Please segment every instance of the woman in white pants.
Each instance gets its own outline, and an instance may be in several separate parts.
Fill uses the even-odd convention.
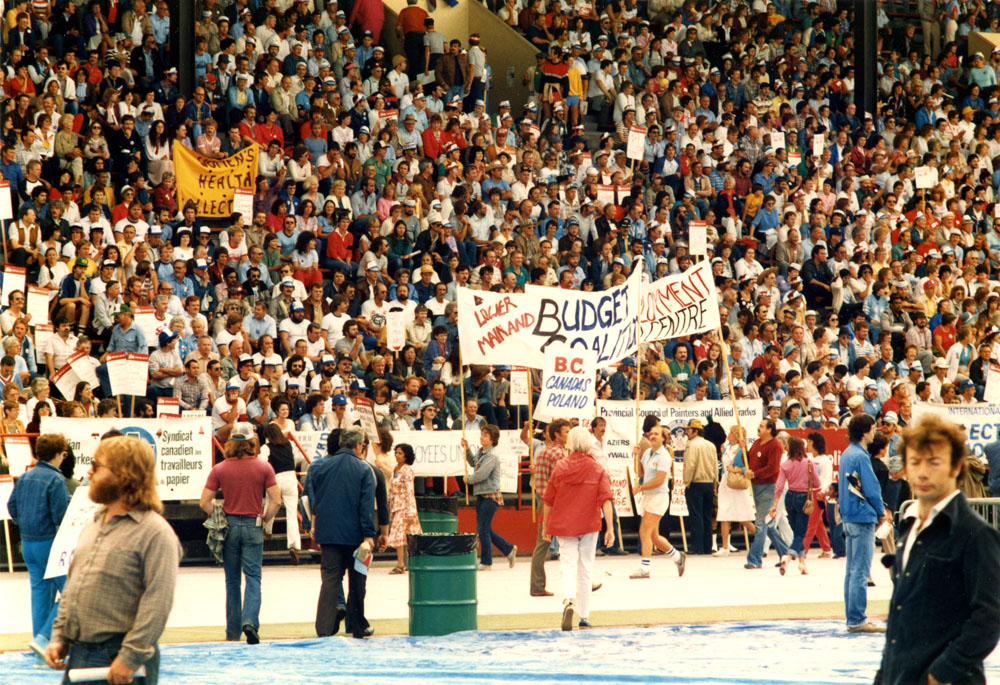
[[[561,626],[564,631],[571,631],[574,611],[579,614],[579,628],[590,628],[589,607],[592,588],[591,575],[602,516],[608,521],[612,520],[612,494],[608,474],[590,453],[594,438],[587,429],[577,426],[570,431],[566,446],[568,455],[559,460],[554,467],[544,494],[543,521],[543,538],[549,541],[554,534],[559,543],[564,602]],[[605,534],[605,547],[613,544],[614,534],[610,524]]]
[[[299,485],[295,471],[295,462],[289,439],[275,422],[269,422],[263,429],[263,435],[269,449],[268,462],[272,465],[285,509],[287,546],[293,563],[298,564],[301,544],[298,510]],[[273,519],[264,528],[264,532],[269,538],[272,534]]]

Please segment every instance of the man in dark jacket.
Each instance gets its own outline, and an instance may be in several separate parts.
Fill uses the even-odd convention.
[[[894,583],[881,665],[874,683],[985,683],[984,662],[1000,638],[1000,534],[972,510],[957,485],[966,454],[966,433],[961,427],[930,414],[903,436],[904,471],[916,498],[901,515],[900,536],[891,570]]]
[[[313,514],[312,535],[322,549],[321,565],[322,583],[317,609],[316,630],[320,637],[338,633],[343,614],[337,607],[337,596],[346,570],[349,580],[347,610],[354,638],[366,638],[368,625],[364,615],[364,603],[367,573],[356,570],[355,557],[364,563],[375,546],[376,525],[374,513],[376,480],[372,468],[363,460],[367,447],[367,441],[361,429],[349,428],[340,433],[339,450],[326,458],[318,460],[309,469],[305,489]]]

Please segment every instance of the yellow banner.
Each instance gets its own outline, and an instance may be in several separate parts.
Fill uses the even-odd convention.
[[[174,142],[173,155],[177,186],[177,207],[182,210],[188,201],[194,201],[198,206],[198,215],[203,218],[229,218],[233,211],[234,191],[241,187],[254,191],[258,167],[259,145],[252,145],[225,159],[210,159],[190,150],[182,144]]]

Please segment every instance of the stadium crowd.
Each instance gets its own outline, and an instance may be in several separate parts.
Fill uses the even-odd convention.
[[[19,0],[4,14],[1,175],[10,184],[13,218],[5,223],[5,263],[26,269],[27,283],[48,290],[55,333],[37,347],[24,291],[8,291],[0,317],[4,433],[37,432],[42,415],[114,416],[105,355],[122,351],[150,353],[148,394],[135,403],[137,414],[152,416],[157,397],[177,397],[181,409],[206,409],[222,442],[238,422],[324,432],[353,425],[357,398],[368,397],[386,433],[468,427],[520,428],[528,409],[509,404],[510,369],[458,363],[456,287],[515,292],[527,283],[596,291],[622,282],[637,267],[655,279],[709,259],[721,297],[722,331],[643,346],[639,375],[633,358],[601,373],[600,397],[694,401],[729,397],[744,398],[761,399],[777,429],[845,426],[858,413],[875,416],[889,438],[885,459],[892,472],[899,436],[918,402],[981,403],[991,359],[1000,359],[1000,237],[994,227],[1000,174],[1000,51],[969,53],[969,31],[996,28],[1000,5],[975,1],[919,2],[920,19],[891,19],[878,2],[878,112],[860,112],[854,101],[854,15],[834,1],[493,1],[490,8],[538,49],[537,62],[522,77],[531,97],[519,111],[492,96],[488,49],[477,34],[444,37],[414,0],[389,24],[379,1],[200,0],[196,2],[194,92],[179,92],[168,43],[171,16],[164,0],[78,3]],[[199,218],[196,205],[177,206],[173,154],[176,144],[217,159],[254,145],[261,146],[252,215],[213,223]],[[77,349],[86,352],[101,382],[61,398],[48,380]],[[396,353],[387,348],[387,317],[402,310],[406,345]],[[647,129],[642,161],[625,158],[631,126]],[[689,254],[692,221],[707,224],[707,254]],[[134,322],[134,307],[154,306],[157,324],[151,338]],[[381,38],[394,32],[405,50],[388,55]],[[597,184],[617,186],[613,201],[599,200]]]

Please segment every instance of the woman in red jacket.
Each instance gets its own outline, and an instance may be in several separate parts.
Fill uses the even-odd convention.
[[[612,495],[609,478],[605,470],[590,453],[594,440],[593,435],[585,428],[577,426],[570,431],[566,446],[568,455],[559,460],[553,468],[544,494],[543,523],[543,538],[550,541],[552,534],[559,538],[560,562],[563,584],[564,606],[561,626],[564,631],[571,631],[574,610],[579,613],[579,628],[589,628],[589,606],[592,589],[591,578],[602,514],[605,520],[612,521]],[[610,547],[615,539],[610,525],[605,534],[604,546]]]

